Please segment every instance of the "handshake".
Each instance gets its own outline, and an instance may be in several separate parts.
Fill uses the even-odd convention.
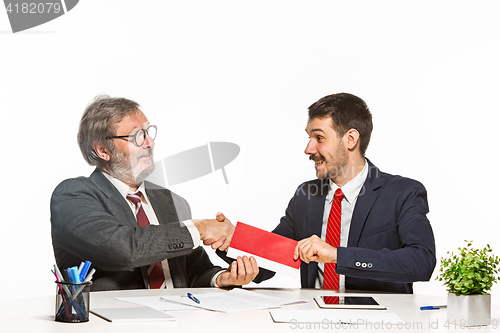
[[[225,217],[223,213],[217,213],[216,219],[193,219],[191,220],[198,230],[200,234],[200,239],[202,240],[204,245],[210,245],[214,249],[218,249],[222,251],[227,251],[231,241],[232,236],[234,232],[235,228],[229,220]]]
[[[229,220],[222,213],[218,213],[215,219],[205,219],[207,220],[197,219],[191,220],[198,230],[200,234],[200,239],[203,241],[204,245],[210,245],[214,249],[218,249],[222,251],[227,251],[231,241],[235,228]],[[243,258],[239,257],[231,263],[227,270],[218,275],[216,279],[216,285],[220,287],[226,287],[238,285],[245,285],[251,282],[259,273],[259,268],[255,259],[252,257],[243,256]]]

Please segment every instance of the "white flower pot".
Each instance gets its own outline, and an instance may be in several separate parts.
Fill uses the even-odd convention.
[[[491,321],[491,294],[481,295],[483,294],[475,295],[465,295],[457,296],[452,293],[448,293],[447,304],[447,317],[449,323],[464,327],[488,325]]]

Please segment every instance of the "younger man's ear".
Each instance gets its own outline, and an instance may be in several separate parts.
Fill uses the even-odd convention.
[[[351,129],[347,131],[344,137],[346,138],[346,142],[345,143],[346,145],[349,150],[353,150],[357,147],[355,146],[359,146],[359,132],[355,129]]]

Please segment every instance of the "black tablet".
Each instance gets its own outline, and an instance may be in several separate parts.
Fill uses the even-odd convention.
[[[350,296],[344,295],[342,296],[318,296],[314,297],[314,299],[320,308],[334,308],[341,309],[339,308],[350,309],[386,309],[386,307],[378,303],[373,297],[369,296]]]

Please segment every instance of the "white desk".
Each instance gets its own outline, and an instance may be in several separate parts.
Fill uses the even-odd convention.
[[[60,323],[54,321],[55,296],[46,296],[37,298],[0,304],[0,329],[1,333],[20,332],[62,332],[66,333],[79,332],[91,333],[100,332],[112,333],[175,332],[230,332],[239,333],[244,332],[261,333],[268,332],[325,331],[370,331],[370,327],[359,325],[355,328],[346,326],[343,328],[317,325],[315,330],[303,325],[303,330],[290,324],[278,323],[273,322],[268,310],[262,310],[243,312],[224,313],[202,310],[180,311],[170,312],[177,317],[174,322],[150,322],[110,323],[92,314],[88,323]],[[407,327],[400,330],[393,326],[389,331],[398,332],[435,332],[447,330],[461,332],[467,329],[453,326],[449,330],[445,326],[447,315],[446,310],[433,310],[423,311],[419,310],[420,306],[446,304],[446,297],[441,297],[418,295],[384,294],[377,294],[377,298],[387,306],[388,311],[397,313],[406,323]],[[209,292],[226,292],[212,287],[199,289],[176,289],[167,291],[145,290],[102,292],[95,292],[90,295],[91,308],[116,307],[133,307],[137,305],[116,300],[115,297],[126,297],[164,295],[182,295],[189,291],[198,294]],[[311,309],[319,309],[312,299],[315,295],[338,294],[334,291],[328,291],[309,289],[250,289],[260,293],[295,299],[306,299],[312,302],[281,307],[288,310]],[[495,324],[480,328],[480,332],[500,332],[500,306],[492,305],[492,315]],[[386,331],[386,329],[379,327],[377,331]]]

